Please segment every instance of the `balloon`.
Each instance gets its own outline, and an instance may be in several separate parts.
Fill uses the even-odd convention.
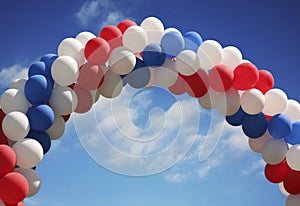
[[[148,42],[147,34],[145,30],[141,27],[137,26],[132,26],[128,28],[124,33],[122,41],[124,46],[128,48],[135,54],[137,54],[143,51],[146,46]]]
[[[203,96],[198,99],[199,104],[205,109],[210,110],[215,108],[216,106],[217,108],[217,103],[220,95],[222,95],[221,93],[216,91],[210,87],[209,86],[208,92]]]
[[[175,67],[175,63],[169,59],[166,59],[166,60],[162,66],[154,70],[155,79],[157,84],[165,88],[170,87],[175,84],[176,81],[178,77],[178,75],[177,71]]]
[[[268,129],[271,135],[274,137],[279,139],[284,138],[290,135],[292,130],[292,125],[290,120],[286,115],[282,114],[277,114],[271,118],[268,124]]]
[[[98,37],[90,39],[88,42],[87,42],[85,47],[84,52],[85,57],[89,63],[95,64],[99,66],[102,66],[108,59],[110,51],[110,47],[107,41],[102,38]]]
[[[2,199],[5,203],[10,204],[16,204],[24,199],[28,193],[29,187],[28,183],[26,179],[23,175],[20,174],[15,172],[11,172],[2,177],[0,181],[0,199]]]
[[[281,139],[277,139],[273,138],[269,140],[264,144],[262,152],[262,156],[265,162],[266,162],[269,164],[274,165],[278,164],[284,160],[288,149],[288,147],[285,141]]]
[[[272,89],[265,93],[265,101],[266,99],[264,110],[263,108],[263,113],[270,116],[274,116],[275,114],[279,114],[283,112],[286,109],[287,105],[287,96],[284,91],[283,91],[279,89]]]
[[[300,105],[297,101],[290,99],[287,102],[287,106],[285,110],[284,110],[282,114],[283,114],[287,115],[290,119],[292,123],[296,122],[296,121],[300,120]]]
[[[293,146],[287,151],[286,155],[286,159],[288,164],[293,170],[300,171],[300,164],[299,160],[300,154],[300,144],[298,144]]]
[[[255,88],[259,89],[264,95],[267,91],[268,91],[273,88],[274,84],[274,79],[272,75],[269,71],[265,70],[260,70],[259,73],[259,77],[258,81],[255,86]]]
[[[81,43],[84,48],[85,48],[86,45],[88,41],[94,38],[96,38],[96,37],[93,33],[86,31],[84,32],[82,32],[78,34],[75,38],[76,39]]]
[[[233,71],[228,67],[224,65],[218,65],[211,69],[211,70],[208,76],[208,81],[210,86],[215,90],[219,92],[221,92],[229,90],[231,88],[233,79],[234,78]]]
[[[61,115],[64,120],[64,122],[66,122],[70,119],[71,115],[72,114],[67,114],[69,115]]]
[[[155,43],[151,43],[146,46],[143,52],[143,59],[144,63],[148,66],[158,67],[163,65],[166,59],[166,55],[159,44]]]
[[[172,31],[165,33],[162,37],[161,41],[161,45],[163,49],[168,56],[173,57],[177,56],[184,48],[184,39],[181,33],[179,32]]]
[[[2,145],[4,144],[0,145],[0,177],[2,177],[7,174],[11,172],[12,172],[15,167],[16,163],[16,155],[12,148],[6,145]]]
[[[17,165],[24,168],[32,168],[38,165],[42,159],[43,157],[43,149],[39,142],[33,139],[27,138],[25,139],[19,140],[19,141],[15,143],[12,147],[16,154],[17,160]]]
[[[49,101],[50,98],[52,94],[52,84],[42,75],[32,75],[27,81],[25,85],[24,91],[26,99],[33,105],[36,105],[43,104]]]
[[[107,98],[113,98],[118,96],[121,92],[123,87],[123,83],[121,77],[111,71],[109,71],[105,73],[104,77],[104,81],[100,87],[98,89],[99,93],[103,96]]]
[[[242,55],[239,49],[233,46],[228,46],[224,48],[223,49],[223,53],[222,57],[221,64],[223,64],[227,66],[232,70],[234,70],[240,63],[241,65],[242,59]]]
[[[198,70],[195,74],[188,76],[181,75],[181,76],[184,80],[186,82],[185,86],[185,90],[190,96],[194,97],[199,98],[205,95],[208,91],[208,78],[207,74],[204,70],[200,69],[198,69]]]
[[[143,72],[144,76],[143,74],[144,80],[143,79],[144,83],[144,84],[148,81],[147,85],[144,86],[144,88],[150,88],[157,84],[156,82],[155,75],[155,71],[158,69],[154,68],[148,68],[150,73],[150,76],[149,81],[147,76],[148,74],[147,70],[146,68]],[[140,86],[142,86],[141,84]]]
[[[239,111],[237,111],[233,114],[232,115],[228,115],[226,116],[226,120],[230,125],[235,126],[240,126],[242,123],[244,119],[247,115],[240,106],[238,110]]]
[[[51,140],[55,140],[60,138],[64,133],[65,129],[65,122],[62,116],[60,115],[55,114],[54,121],[54,122],[50,128],[45,131],[49,136]]]
[[[264,172],[266,177],[270,182],[275,183],[279,183],[283,181],[286,175],[291,169],[287,164],[286,160],[284,160],[278,164],[274,165],[266,164]]]
[[[5,114],[0,107],[0,146],[1,144],[8,145],[8,140],[4,133],[3,134],[2,123],[5,116]]]
[[[25,114],[24,114],[20,112],[17,111],[9,113],[4,117],[2,124],[2,127],[4,135],[9,139],[13,141],[17,141],[24,138],[28,134],[30,126],[29,121]]]
[[[151,76],[150,70],[145,64],[143,61],[137,58],[135,67],[132,72],[125,76],[124,81],[128,83],[131,87],[136,88],[142,88],[148,86],[149,82],[150,82]]]
[[[66,38],[59,44],[58,49],[58,56],[67,56],[71,57],[77,61],[78,67],[85,63],[85,59],[84,52],[84,48],[80,41],[74,38]]]
[[[284,186],[284,187],[288,193],[293,194],[291,195],[296,195],[300,194],[300,183],[299,185],[300,179],[300,171],[290,170],[286,175],[283,182]]]
[[[180,95],[185,93],[186,92],[185,90],[186,88],[186,84],[185,80],[184,80],[182,75],[178,74],[178,75],[177,79],[173,85],[168,88],[170,91],[171,92],[176,95]]]
[[[269,140],[273,138],[268,131],[269,130],[267,130],[264,135],[258,138],[249,138],[248,141],[249,147],[250,147],[252,151],[259,153],[261,153],[263,149],[264,144]]]
[[[103,82],[104,78],[104,73],[102,67],[96,66],[98,65],[93,65],[89,63],[87,63],[81,66],[83,67],[80,68],[79,75],[77,81],[79,85],[87,90],[94,90],[98,88]]]
[[[77,106],[74,111],[77,113],[84,113],[88,112],[91,108],[93,104],[93,99],[91,93],[87,90],[82,87],[78,84],[75,84],[74,91],[76,93],[77,99]]]
[[[43,154],[46,154],[49,150],[51,146],[51,140],[48,134],[44,132],[39,132],[32,130],[31,130],[27,136],[26,138],[34,139],[35,140],[39,142],[43,149]]]
[[[234,72],[233,87],[238,90],[247,90],[253,88],[255,86],[259,79],[259,72],[255,65],[254,65],[251,63],[241,63],[235,68]]]
[[[298,206],[300,201],[300,195],[288,195],[286,202],[286,206]]]
[[[132,26],[136,26],[136,23],[130,20],[124,20],[120,22],[117,27],[119,28],[122,33],[123,35],[124,33],[128,28]]]
[[[111,25],[107,26],[106,26],[100,31],[100,35],[99,36],[107,41],[111,49],[111,51],[118,47],[122,46],[122,33],[118,27]]]
[[[46,67],[45,73],[46,71],[46,77],[51,76],[51,68],[53,63],[58,57],[58,55],[57,54],[53,54],[49,53],[50,54],[47,54],[41,57],[40,61],[44,62]]]
[[[201,36],[196,32],[192,31],[191,31],[189,32],[188,32],[183,35],[185,43],[185,47],[184,50],[191,50],[195,52],[196,54],[199,47],[203,41]]]
[[[184,50],[179,53],[176,59],[175,65],[178,72],[183,75],[188,76],[195,74],[199,68],[199,61],[198,61],[196,53],[190,50]]]
[[[38,190],[39,192],[41,186],[41,182],[40,178],[38,174],[35,170],[26,168],[16,168],[14,171],[24,176],[26,179],[28,183],[29,188],[28,192],[27,197],[31,197],[38,193]]]
[[[282,194],[286,196],[290,195],[289,194],[284,187],[283,182],[282,182],[278,184],[279,189]]]
[[[199,59],[200,64],[200,68],[201,68],[207,71],[208,70],[212,68],[221,63],[223,52],[222,47],[217,41],[211,40],[205,40],[200,46],[197,51],[197,55]]]
[[[67,115],[73,112],[77,106],[77,97],[75,93],[71,88],[62,86],[58,86],[54,88],[52,92],[52,96],[50,99],[50,105],[56,114]]]
[[[292,131],[290,135],[286,137],[285,136],[285,141],[290,144],[294,145],[295,144],[300,144],[300,121],[298,121],[292,124]]]
[[[23,79],[17,79],[13,81],[10,85],[9,89],[16,89],[24,93],[25,84],[27,80]]]
[[[54,113],[52,109],[52,108],[47,105],[37,105],[39,106],[34,106],[30,107],[26,114],[30,123],[31,130],[32,129],[36,131],[44,131],[50,128],[54,121]]]
[[[268,124],[267,120],[264,114],[263,113],[259,113],[255,115],[247,115],[244,119],[242,123],[242,129],[245,134],[246,135],[250,138],[258,138],[260,137],[266,132]]]
[[[229,90],[228,90],[220,95],[219,96],[218,100],[216,103],[218,111],[222,114],[226,116],[228,115],[232,115],[238,111],[240,107],[240,97],[238,91],[233,88]]]
[[[167,28],[166,30],[165,28],[163,35],[164,35],[169,32],[175,32],[179,34],[180,36],[181,34],[181,32],[176,28]]]
[[[249,89],[242,94],[241,99],[241,106],[245,112],[252,115],[260,113],[263,109],[265,104],[265,98],[262,92],[256,89]]]
[[[124,47],[118,47],[112,51],[109,57],[109,61],[110,69],[115,73],[120,75],[124,75],[127,74],[133,70],[136,63],[136,58],[135,56],[128,48]]]
[[[45,62],[41,61],[37,61],[37,62],[32,63],[28,70],[28,76],[29,78],[33,76],[34,75],[42,75],[46,77],[49,77],[49,74],[47,69],[46,66]]]
[[[147,18],[143,20],[140,26],[146,31],[148,39],[148,43],[160,43],[162,36],[164,33],[164,26],[163,24],[158,18],[154,17],[147,17]]]
[[[7,114],[14,111],[18,111],[24,113],[28,110],[29,104],[23,92],[16,89],[7,89],[2,95],[0,100],[0,104],[4,113]]]

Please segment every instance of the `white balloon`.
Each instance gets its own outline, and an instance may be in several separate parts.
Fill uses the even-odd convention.
[[[133,53],[137,54],[143,51],[146,46],[148,43],[147,33],[146,32],[142,27],[138,26],[131,26],[124,33],[122,41],[124,46],[130,49]]]
[[[199,62],[196,53],[190,50],[186,50],[182,51],[177,55],[175,64],[178,72],[186,76],[189,76],[195,74],[199,68]]]
[[[77,63],[75,59],[69,56],[59,56],[53,63],[52,65],[51,72],[53,78],[56,83],[62,86],[67,86],[73,84],[71,83],[75,83],[78,77],[79,73],[79,68]]]
[[[5,204],[0,198],[0,206],[5,206]]]
[[[263,136],[258,138],[249,138],[248,141],[249,146],[252,151],[259,153],[261,153],[263,149],[264,144],[269,140],[273,138],[270,134],[268,130],[267,130]]]
[[[156,78],[155,73],[157,69],[158,68],[150,68],[152,67],[149,68],[150,72],[150,79],[148,83],[145,87],[145,88],[149,88],[153,87],[156,83]]]
[[[124,75],[130,73],[133,69],[136,63],[136,58],[135,56],[128,48],[124,47],[118,47],[112,51],[109,57],[109,62],[110,68],[113,72],[117,74]]]
[[[77,106],[77,98],[76,94],[71,88],[63,86],[57,86],[53,89],[52,94],[52,95],[49,101],[50,103],[50,105],[56,114],[65,115],[67,115],[73,112]]]
[[[216,108],[217,106],[218,99],[220,95],[224,95],[224,93],[218,92],[214,90],[210,87],[209,86],[208,92],[203,96],[198,99],[199,104],[205,109],[210,110]]]
[[[37,172],[36,171],[32,169],[19,167],[19,168],[14,169],[14,173],[15,172],[19,173],[25,177],[27,181],[29,186],[29,190],[27,196],[27,197],[31,197],[38,193],[40,189],[41,185],[41,181],[39,176]]]
[[[15,151],[17,159],[17,165],[24,168],[32,168],[38,165],[42,159],[43,157],[43,149],[39,142],[36,141],[36,140],[28,138],[20,140],[13,145],[12,149]]]
[[[55,140],[60,138],[64,133],[65,129],[65,122],[62,116],[57,114],[56,113],[54,120],[54,122],[50,128],[45,131],[49,136],[51,140]]]
[[[283,114],[287,115],[291,120],[292,124],[293,123],[299,120],[300,118],[300,104],[295,100],[289,99],[287,102],[287,106],[285,110],[284,109]]]
[[[222,46],[216,41],[212,40],[205,40],[200,46],[197,51],[197,55],[199,60],[200,68],[201,68],[207,71],[207,70],[211,69],[215,66],[217,65],[221,62],[223,54]]]
[[[109,71],[105,73],[104,80],[102,84],[98,89],[99,93],[103,96],[107,98],[112,98],[116,97],[121,93],[123,86],[123,82],[120,76],[111,71]]]
[[[85,60],[84,52],[84,48],[80,41],[76,39],[72,38],[66,38],[59,44],[58,49],[58,55],[61,56],[69,56],[75,59],[79,67],[84,64]]]
[[[242,94],[241,99],[241,106],[243,110],[247,113],[251,115],[254,115],[259,113],[263,110],[265,103],[265,98],[262,92],[257,89],[249,89]]]
[[[26,113],[28,109],[29,105],[29,103],[26,98],[23,92],[19,90],[15,89],[7,89],[2,95],[0,101],[1,106],[4,113],[7,114],[14,111],[18,111],[24,113]]]
[[[293,145],[287,152],[286,156],[286,160],[291,169],[298,171],[300,171],[300,160],[299,162],[300,154],[300,144],[296,144],[298,145]]]
[[[92,96],[93,100],[93,103],[96,103],[100,97],[100,93],[99,93],[98,89],[94,89],[96,90],[91,90],[90,92]]]
[[[288,149],[287,143],[284,140],[280,139],[273,138],[269,140],[264,144],[262,152],[262,156],[265,162],[266,162],[269,164],[274,165],[278,164],[284,160],[286,156]]]
[[[92,39],[97,37],[92,33],[87,31],[84,32],[82,32],[77,35],[75,39],[76,39],[81,43],[83,47],[85,47],[87,42]]]
[[[25,79],[17,79],[15,80],[11,83],[9,88],[12,89],[16,89],[23,92],[24,94],[24,90],[25,86],[27,80]]]
[[[155,69],[154,70],[155,79],[157,84],[165,88],[167,88],[175,84],[176,81],[178,77],[178,73],[176,69],[175,63],[171,60],[167,59],[164,64],[160,67]]]
[[[13,141],[17,141],[22,139],[27,136],[28,133],[30,129],[30,126],[29,121],[26,115],[20,112],[16,111],[14,112],[8,113],[4,118],[2,124],[3,133],[4,133],[6,137]]]
[[[287,96],[284,91],[283,91],[280,89],[274,88],[265,93],[265,105],[262,112],[267,115],[272,116],[282,113],[286,108],[287,106]]]
[[[239,49],[233,46],[228,46],[224,48],[223,49],[223,54],[221,64],[223,64],[227,66],[233,70],[242,62],[242,55]]]
[[[300,204],[300,194],[296,195],[289,195],[287,198],[286,202],[286,206],[299,206]]]
[[[159,19],[155,17],[149,17],[145,19],[144,19],[140,26],[146,31],[148,39],[148,44],[151,43],[160,43],[162,37],[164,33],[164,26],[162,22]]]
[[[218,98],[218,100],[216,103],[218,111],[222,114],[226,116],[230,116],[234,114],[239,110],[240,106],[240,96],[237,90],[233,89],[231,89],[223,93],[221,93]]]
[[[282,194],[286,196],[290,195],[289,194],[284,187],[284,186],[283,182],[282,182],[278,184],[279,189]]]

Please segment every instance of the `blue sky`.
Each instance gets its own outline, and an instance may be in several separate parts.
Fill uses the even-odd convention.
[[[268,205],[281,206],[285,204],[285,198],[279,191],[277,186],[268,182],[262,174],[264,165],[259,154],[254,153],[247,147],[247,140],[238,128],[232,128],[223,124],[217,112],[204,112],[197,104],[197,100],[181,96],[176,100],[183,106],[177,117],[183,119],[181,126],[188,129],[176,136],[179,143],[175,143],[172,151],[162,158],[167,162],[169,158],[174,158],[174,152],[184,159],[171,168],[153,162],[153,169],[157,172],[166,168],[170,168],[155,175],[139,177],[122,175],[109,171],[96,162],[103,162],[104,155],[109,155],[104,148],[91,149],[91,144],[75,133],[85,133],[94,131],[96,125],[106,125],[101,130],[111,143],[119,149],[131,154],[157,154],[157,145],[162,147],[174,139],[178,122],[174,121],[175,97],[158,88],[135,93],[129,88],[125,88],[123,96],[113,101],[102,99],[91,112],[96,112],[95,122],[80,121],[84,117],[78,116],[67,124],[67,130],[62,139],[53,142],[51,149],[37,169],[42,179],[42,190],[35,196],[26,200],[28,206],[42,205],[49,206],[71,205],[140,206],[160,205],[185,206],[208,205],[212,206],[237,205],[251,206],[256,205]],[[285,90],[289,98],[300,101],[298,85],[300,73],[298,66],[300,39],[300,1],[279,1],[223,1],[219,0],[203,1],[138,1],[134,0],[120,1],[97,0],[93,1],[67,1],[31,1],[1,1],[0,12],[0,88],[1,94],[13,79],[24,75],[31,63],[47,53],[55,53],[59,43],[66,37],[73,37],[82,31],[90,31],[97,35],[103,25],[114,24],[121,20],[129,18],[134,20],[139,24],[145,17],[155,16],[162,20],[166,27],[176,27],[184,33],[191,30],[199,32],[204,39],[214,39],[220,42],[223,47],[230,45],[237,46],[242,51],[244,58],[252,61],[258,68],[270,70],[275,77],[275,86]],[[145,146],[143,151],[139,151],[141,146],[127,143],[118,144],[121,136],[110,134],[113,130],[112,120],[105,108],[113,106],[113,111],[127,113],[133,121],[127,131],[145,138],[149,137],[148,133],[159,132],[160,120],[170,124],[171,132],[154,147]],[[132,174],[147,169],[144,162],[125,161],[121,158],[111,156],[112,162],[108,161],[106,166]],[[206,161],[198,162],[199,154],[205,144],[209,145],[207,155],[218,138],[222,138]],[[125,126],[127,122],[121,115],[114,120]],[[135,127],[147,128],[151,129],[143,133]],[[192,148],[187,154],[179,146]],[[133,106],[128,109],[122,103],[127,101]],[[206,133],[209,133],[211,142],[205,142]],[[94,156],[94,160],[88,155],[83,146]],[[200,122],[192,118],[198,113]],[[217,132],[224,128],[221,137]],[[150,111],[156,107],[162,108]],[[196,134],[193,129],[199,129]],[[132,99],[127,98],[132,95]]]

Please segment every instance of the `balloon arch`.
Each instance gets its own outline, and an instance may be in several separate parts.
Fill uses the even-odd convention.
[[[271,182],[278,184],[281,192],[287,196],[286,206],[300,206],[300,106],[297,101],[289,99],[283,90],[274,87],[274,80],[272,74],[266,70],[258,70],[254,64],[242,58],[242,54],[236,47],[228,46],[223,48],[216,40],[203,40],[198,33],[191,31],[182,35],[180,31],[174,28],[165,29],[160,20],[154,17],[148,17],[142,21],[140,26],[130,20],[124,20],[116,26],[107,26],[102,29],[98,37],[89,32],[81,32],[74,38],[66,38],[59,44],[57,54],[46,54],[39,61],[32,63],[28,71],[28,79],[18,79],[11,83],[10,87],[1,95],[0,126],[0,205],[25,205],[23,200],[36,194],[40,188],[40,178],[34,169],[50,149],[51,141],[59,138],[64,134],[65,124],[72,112],[81,113],[87,113],[101,95],[107,98],[112,98],[117,96],[121,93],[123,86],[127,84],[134,88],[143,88],[157,85],[166,88],[175,95],[186,93],[199,100],[199,105],[208,110],[216,108],[225,116],[228,123],[234,126],[240,126],[245,134],[249,139],[249,146],[254,152],[261,153],[263,159],[266,163],[265,170],[265,178]]]

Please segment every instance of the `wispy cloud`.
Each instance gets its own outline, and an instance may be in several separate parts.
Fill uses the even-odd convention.
[[[166,180],[172,183],[183,183],[186,179],[186,174],[178,173],[170,173],[165,176]]]
[[[25,67],[20,65],[21,64],[16,64],[10,67],[4,68],[0,70],[0,87],[1,89],[8,88],[11,82],[19,78],[23,78],[25,79],[27,78],[28,68]]]

